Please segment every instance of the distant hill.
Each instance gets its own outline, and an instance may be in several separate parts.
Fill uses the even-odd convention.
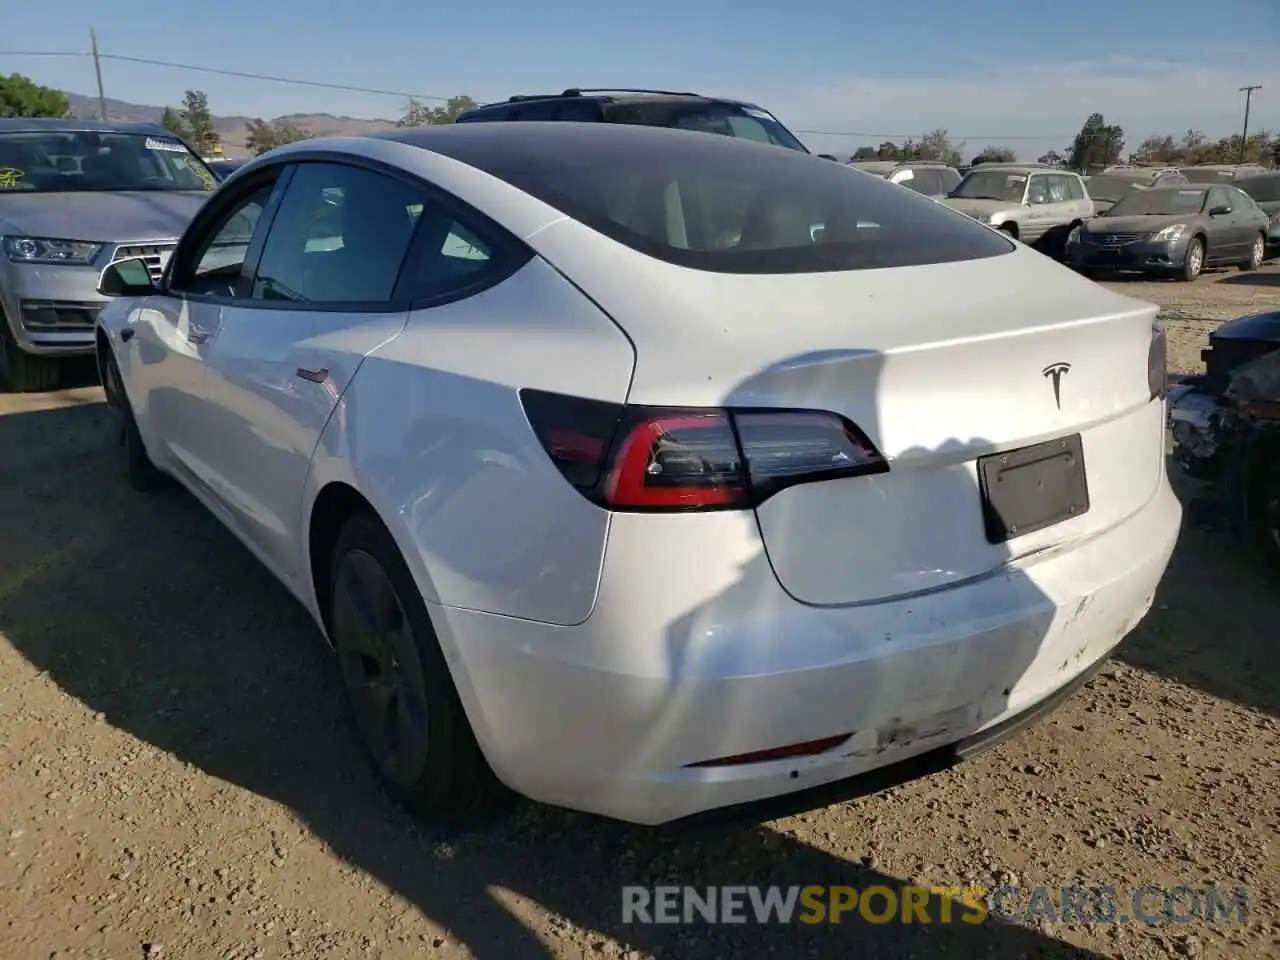
[[[288,122],[315,136],[336,136],[357,135],[393,129],[396,124],[391,120],[342,117],[322,114],[291,114],[270,119]],[[213,120],[215,128],[221,136],[225,153],[230,157],[249,156],[245,143],[248,116],[215,116]],[[126,122],[160,122],[165,106],[144,105],[106,98],[108,119]],[[97,97],[65,92],[72,114],[87,119],[99,117],[99,107]],[[173,107],[178,110],[181,105],[175,103]]]

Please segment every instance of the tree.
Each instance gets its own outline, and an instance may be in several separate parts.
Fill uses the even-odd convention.
[[[1151,136],[1145,139],[1130,156],[1130,163],[1146,165],[1157,165],[1176,164],[1182,162],[1183,157],[1182,152],[1172,136]]]
[[[1038,163],[1048,166],[1061,166],[1064,161],[1062,155],[1056,151],[1051,149],[1037,159]]]
[[[220,143],[221,138],[214,128],[212,117],[209,110],[207,94],[203,91],[187,90],[185,94],[181,122],[186,128],[189,140],[200,154],[206,156],[212,153]]]
[[[1010,147],[1001,145],[995,145],[986,147],[973,161],[973,166],[982,163],[1011,163],[1017,160],[1016,153]]]
[[[191,134],[179,112],[170,107],[166,106],[164,109],[161,121],[162,126],[180,138],[190,140]]]
[[[246,146],[256,157],[283,145],[310,138],[310,134],[290,122],[283,120],[265,121],[259,118],[247,121]]]
[[[877,148],[870,146],[860,146],[850,158],[850,162],[874,161],[880,159]]]
[[[428,107],[411,98],[405,113],[396,125],[402,127],[412,127],[453,123],[460,114],[475,108],[478,104],[468,95],[459,95],[449,98],[444,106]]]
[[[6,77],[0,74],[0,118],[37,117],[49,117],[60,118],[69,115],[69,104],[67,98],[61,91],[37,84],[25,75],[14,73]]]
[[[959,148],[962,144],[952,144],[947,129],[937,129],[923,136],[918,143],[909,142],[904,148],[905,156],[901,159],[911,159],[943,162],[952,166],[960,166],[963,161]]]
[[[1073,169],[1087,173],[1096,171],[1120,161],[1124,145],[1124,131],[1119,125],[1107,125],[1102,113],[1093,113],[1087,119],[1072,143],[1068,163]]]
[[[900,157],[900,149],[893,141],[885,141],[877,148],[876,155],[876,159],[883,160],[898,160]]]

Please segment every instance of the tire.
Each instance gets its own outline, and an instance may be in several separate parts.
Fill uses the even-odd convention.
[[[61,378],[61,365],[56,359],[31,355],[20,349],[13,338],[3,314],[0,314],[0,385],[14,393],[48,392],[58,388]]]
[[[1266,236],[1260,232],[1254,239],[1250,252],[1250,258],[1240,265],[1240,271],[1250,271],[1257,270],[1262,264],[1266,255]]]
[[[124,448],[126,475],[130,486],[137,491],[148,493],[164,489],[172,485],[172,478],[155,466],[146,450],[127,396],[124,390],[122,378],[114,355],[108,351],[103,378],[103,384],[109,406],[116,410],[121,419],[121,444]]]
[[[1187,282],[1194,281],[1200,274],[1203,269],[1206,250],[1204,240],[1199,237],[1194,237],[1188,244],[1183,263],[1181,267],[1176,274],[1177,279]]]
[[[417,818],[453,826],[493,817],[507,793],[491,770],[476,741],[420,593],[390,533],[372,514],[356,513],[341,528],[331,557],[328,626],[337,655],[350,712],[370,759],[388,793]]]

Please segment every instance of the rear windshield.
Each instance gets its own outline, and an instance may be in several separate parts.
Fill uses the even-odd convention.
[[[1011,252],[1013,244],[967,217],[912,192],[813,156],[733,138],[649,128],[637,129],[606,124],[578,127],[522,124],[492,138],[441,136],[428,146],[508,182],[605,235],[657,259],[691,268],[726,273],[807,273],[895,267],[977,259]]]

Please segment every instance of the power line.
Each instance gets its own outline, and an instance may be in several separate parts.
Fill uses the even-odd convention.
[[[421,101],[447,103],[451,98],[446,96],[432,95],[376,88],[369,88],[346,84],[331,83],[201,66],[154,59],[106,53],[99,53],[100,59],[163,67],[173,69],[318,88],[396,97]],[[93,57],[91,53],[59,51],[14,51],[0,50],[0,56],[27,57]]]
[[[875,139],[882,138],[888,140],[912,138],[920,137],[920,133],[882,133],[846,131],[795,129],[795,134],[867,138]],[[961,140],[987,141],[992,144],[1007,141],[1070,140],[1075,134],[1059,135],[1014,135],[992,136],[962,134],[951,134],[947,132],[949,136]]]

